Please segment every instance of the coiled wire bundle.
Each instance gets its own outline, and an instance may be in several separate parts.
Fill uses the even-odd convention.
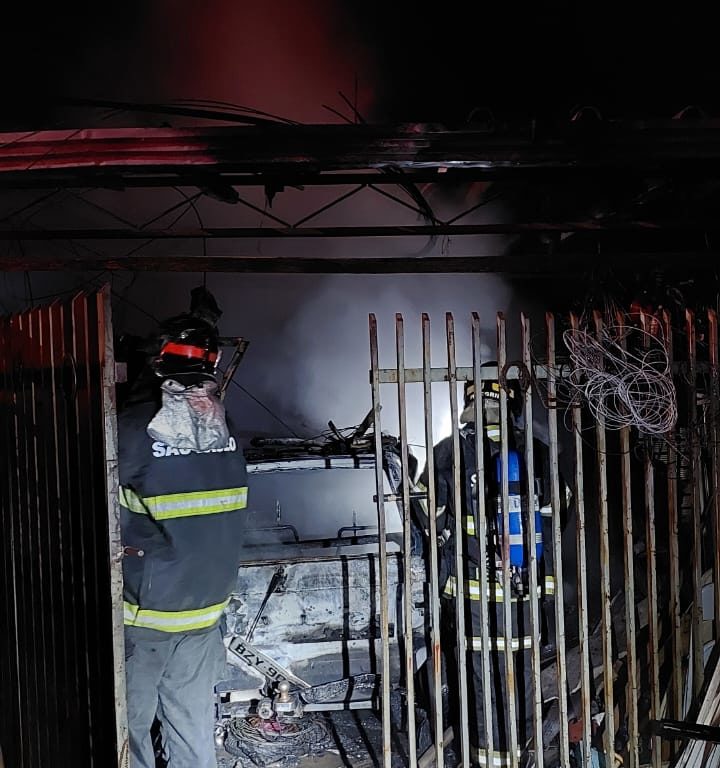
[[[604,422],[605,428],[613,430],[634,426],[644,434],[660,435],[672,430],[677,420],[676,393],[664,338],[640,329],[614,325],[602,327],[599,337],[581,329],[569,329],[564,332],[563,340],[570,354],[572,372],[564,381],[576,392],[581,394],[596,419]]]

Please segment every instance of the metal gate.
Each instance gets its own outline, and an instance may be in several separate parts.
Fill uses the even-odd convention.
[[[0,319],[0,505],[1,537],[0,613],[3,625],[0,656],[0,744],[6,768],[82,767],[117,765],[127,744],[122,636],[120,546],[117,511],[116,436],[114,397],[114,367],[109,291],[104,290]]]
[[[405,765],[443,765],[449,739],[461,765],[530,766],[718,766],[720,721],[720,646],[715,647],[720,613],[720,505],[718,332],[716,311],[632,315],[614,310],[582,317],[546,315],[539,331],[524,313],[512,328],[501,313],[491,319],[491,344],[477,314],[470,317],[466,347],[457,347],[454,317],[446,315],[441,367],[432,366],[430,319],[424,314],[411,340],[418,359],[407,365],[404,317],[396,315],[393,350],[379,350],[377,318],[370,314],[371,381],[375,419],[377,466],[382,467],[382,431],[398,432],[402,445],[403,493],[388,495],[378,471],[377,496],[379,528],[382,540],[386,504],[398,502],[404,514],[404,539],[408,547],[418,521],[417,504],[426,504],[427,641],[430,686],[422,696],[416,687],[421,675],[414,643],[405,643],[406,712],[399,732],[391,720],[387,653],[383,658],[383,765],[395,765],[398,749]],[[439,406],[449,410],[449,495],[461,511],[448,523],[455,546],[452,590],[438,580],[440,550],[435,513],[438,475],[433,413]],[[459,430],[463,382],[498,381],[499,420],[497,494],[491,498],[481,491],[471,503],[465,485],[468,470],[481,490],[496,467],[488,466],[480,395],[473,402],[475,430]],[[409,470],[407,398],[421,389],[424,446],[417,460],[426,465],[425,488]],[[546,455],[546,519],[551,526],[541,545],[554,563],[554,590],[547,589],[539,565],[541,532],[538,449]],[[526,598],[514,591],[513,572],[511,515],[520,510]],[[492,659],[515,657],[516,664],[501,664],[505,698],[498,704],[486,683],[475,698],[470,664],[482,681],[490,680]],[[514,506],[509,481],[514,429],[520,442],[522,505]],[[381,546],[382,635],[385,649],[388,641],[387,579]],[[433,743],[418,745],[417,704],[427,709]],[[512,611],[524,599],[528,615],[525,637],[514,636]],[[492,723],[499,705],[507,719],[504,748],[499,749]],[[479,549],[475,574],[467,575],[464,546],[473,538]],[[412,637],[412,591],[402,591],[406,637]],[[554,651],[548,655],[542,605],[550,604]],[[457,716],[443,716],[443,692],[457,690]],[[519,706],[530,714],[527,741],[518,739]],[[471,744],[471,718],[488,737]],[[453,637],[441,631],[445,615],[454,615]],[[491,637],[493,610],[502,616],[501,631]],[[451,656],[453,671],[444,682],[441,668]],[[473,629],[471,605],[485,621]],[[391,366],[380,366],[380,351],[393,360]],[[529,661],[523,670],[516,665],[525,650]],[[404,583],[412,583],[408,556]],[[471,446],[477,459],[465,467]],[[513,395],[522,405],[510,414]]]

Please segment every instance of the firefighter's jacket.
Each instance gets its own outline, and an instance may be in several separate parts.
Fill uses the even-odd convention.
[[[157,409],[155,402],[129,405],[119,416],[119,463],[121,524],[124,552],[124,621],[127,626],[144,628],[151,633],[206,633],[218,624],[236,580],[247,498],[247,475],[243,453],[230,423],[230,438],[226,448],[199,453],[171,448],[149,437],[145,429]]]
[[[471,425],[460,430],[460,486],[462,501],[461,508],[463,536],[464,592],[467,599],[473,602],[480,600],[480,548],[477,535],[476,514],[477,474],[475,452],[475,432]],[[454,499],[453,458],[452,438],[448,437],[434,447],[436,506],[440,513],[437,518],[437,530],[448,532],[440,550],[439,567],[440,590],[444,597],[453,598],[456,592],[455,517],[457,511]],[[493,533],[496,529],[499,489],[495,476],[495,457],[499,451],[500,445],[484,436],[485,502],[488,536],[486,550],[488,554],[489,603],[502,603],[502,581],[499,571],[502,564],[496,561],[498,550],[493,539]],[[537,499],[542,511],[542,527],[535,534],[543,539],[543,556],[538,564],[538,596],[545,604],[551,614],[555,585],[552,557],[552,515],[549,505],[549,482],[543,482],[543,445],[539,444],[535,449],[536,477],[546,492],[539,494]],[[547,621],[551,617],[546,613],[543,623],[543,642],[553,642],[554,621]],[[427,475],[423,474],[419,485],[427,487]]]

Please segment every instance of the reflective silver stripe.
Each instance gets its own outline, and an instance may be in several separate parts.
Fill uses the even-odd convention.
[[[525,636],[521,638],[513,638],[511,644],[512,651],[518,651],[521,647],[526,650],[532,647],[532,636]],[[490,649],[494,651],[501,652],[505,651],[505,637],[490,637]],[[481,651],[483,646],[481,637],[470,637],[469,644],[473,651]]]
[[[150,514],[157,520],[221,513],[245,508],[247,504],[247,487],[173,494],[142,498],[130,489],[121,486],[119,496],[120,504],[133,512],[144,514]]]
[[[478,580],[469,579],[465,579],[464,583],[465,587],[464,591],[467,599],[474,600],[480,600],[480,584]],[[492,602],[503,602],[503,587],[501,583],[495,582],[488,585],[488,599]],[[454,597],[456,593],[456,577],[451,575],[447,580],[443,592],[445,596]],[[544,594],[549,595],[555,593],[555,579],[551,575],[545,578],[545,590]],[[542,585],[538,585],[537,592],[538,598],[543,598],[543,589]],[[519,598],[520,602],[524,602],[528,600],[529,594]],[[511,596],[511,602],[518,602],[518,596]]]
[[[481,747],[471,746],[471,759],[480,766],[486,766],[502,768],[511,765],[511,753],[504,751],[493,751],[490,755],[489,763],[486,756],[486,751]],[[517,753],[518,758],[522,757],[519,749]]]
[[[229,602],[228,598],[221,603],[194,610],[178,611],[163,611],[143,609],[126,601],[124,603],[124,623],[129,626],[142,627],[171,633],[184,632],[211,627],[217,623]]]

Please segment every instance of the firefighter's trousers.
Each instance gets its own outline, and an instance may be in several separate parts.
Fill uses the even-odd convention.
[[[482,666],[482,624],[487,621],[490,646],[490,690],[493,730],[493,752],[490,765],[505,766],[511,764],[509,750],[509,705],[506,681],[503,610],[503,602],[488,602],[488,617],[482,617],[480,600],[465,599],[465,618],[468,653],[466,657],[469,707],[468,718],[472,763],[481,766],[486,766],[486,741],[483,710],[483,691],[485,683]],[[533,701],[530,640],[529,602],[526,600],[512,603],[514,672],[515,680],[515,718],[518,750],[521,755],[533,734]],[[447,634],[443,639],[443,647],[457,649],[455,598],[447,598],[442,601],[444,612],[443,628]],[[449,680],[457,679],[456,653],[446,653]],[[451,702],[451,711],[456,731],[458,727],[457,702]],[[451,690],[457,690],[457,686],[451,685]]]
[[[222,678],[225,666],[225,651],[220,630],[216,628],[205,634],[170,634],[166,637],[149,636],[148,630],[125,627],[125,643],[130,759],[130,768],[155,768],[156,764],[150,732],[156,715],[161,724],[164,755],[169,768],[216,768],[214,737],[214,685]]]

